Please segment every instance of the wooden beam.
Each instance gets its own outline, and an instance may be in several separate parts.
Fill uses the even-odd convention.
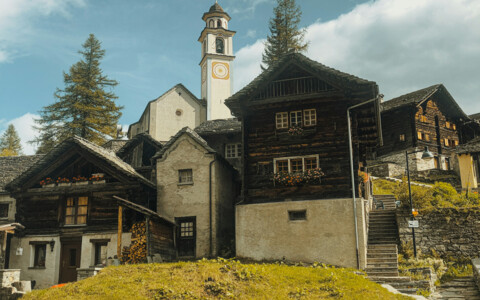
[[[118,227],[117,246],[117,258],[120,259],[121,257],[121,252],[122,234],[122,218],[123,207],[119,205],[118,208]]]

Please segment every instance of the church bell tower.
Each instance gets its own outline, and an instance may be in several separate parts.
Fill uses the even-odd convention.
[[[202,58],[200,62],[201,72],[201,98],[207,101],[207,120],[230,118],[232,117],[229,108],[223,103],[227,98],[231,96],[233,87],[232,74],[232,63],[235,57],[233,54],[233,44],[232,39],[236,32],[228,30],[228,23],[231,18],[224,10],[217,2],[211,6],[208,12],[204,13],[202,18],[205,22],[205,26],[198,40],[202,46]]]

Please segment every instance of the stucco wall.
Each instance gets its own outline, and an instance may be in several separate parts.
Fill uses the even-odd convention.
[[[203,257],[210,256],[210,221],[209,198],[209,164],[214,158],[213,154],[208,154],[206,150],[187,135],[182,135],[162,158],[157,161],[157,180],[158,192],[157,205],[159,213],[174,218],[196,216],[196,257]],[[228,195],[232,194],[231,174],[221,166],[222,162],[217,161],[212,169],[212,197],[213,213],[212,217],[213,237],[213,255],[217,255],[221,242],[216,238],[224,235],[218,231],[223,231],[223,227],[218,220],[233,220],[233,210],[226,210],[227,203],[233,201]],[[193,177],[193,184],[178,184],[179,172],[183,169],[192,169]]]
[[[458,168],[460,175],[462,187],[462,189],[468,189],[477,188],[478,186],[473,166],[473,160],[471,155],[467,154],[457,155],[458,161]]]
[[[149,132],[152,137],[160,141],[167,141],[181,129],[186,126],[194,128],[202,123],[206,118],[205,113],[200,104],[196,101],[182,88],[177,87],[172,90],[155,101],[151,103],[150,126]],[[177,115],[177,109],[181,115]]]
[[[15,237],[12,238],[10,250],[10,262],[9,267],[15,269],[21,269],[21,280],[35,280],[36,284],[35,288],[47,288],[58,283],[60,262],[61,244],[59,235],[51,236],[30,236],[21,238]],[[89,239],[102,239],[109,238],[111,239],[107,246],[107,257],[116,255],[117,239],[116,233],[107,233],[105,234],[86,234],[82,236],[81,257],[80,268],[87,268],[93,265],[94,257],[94,248]],[[50,242],[51,240],[55,241],[53,252],[47,243],[45,268],[33,268],[34,254],[34,246],[29,244],[31,240],[37,242],[44,241]],[[122,233],[122,248],[131,244],[131,233]],[[16,255],[17,248],[23,248],[23,255]]]
[[[316,261],[346,267],[357,267],[353,208],[352,199],[342,199],[312,200],[240,205],[236,205],[236,255],[240,257],[246,257],[258,260],[279,260],[284,259],[292,261],[312,262]],[[360,268],[364,268],[366,259],[366,224],[363,200],[357,198],[357,209],[359,240],[359,246]],[[299,221],[289,221],[288,210],[305,210],[308,219]]]

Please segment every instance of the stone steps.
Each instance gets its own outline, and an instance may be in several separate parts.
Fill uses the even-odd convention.
[[[460,299],[465,299],[480,300],[480,292],[474,281],[473,277],[466,277],[462,278],[458,278],[446,283],[441,284],[437,289],[435,293],[432,294],[431,299],[449,299],[453,300]]]

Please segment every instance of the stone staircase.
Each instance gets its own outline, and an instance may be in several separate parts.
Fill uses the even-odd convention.
[[[462,278],[458,278],[446,283],[441,284],[433,294],[431,295],[430,299],[452,299],[458,300],[463,299],[480,300],[480,294],[479,290],[474,281],[473,277],[464,277]]]
[[[396,209],[396,200],[394,195],[390,195],[386,194],[388,195],[375,195],[373,196],[374,200],[374,203],[376,203],[378,207],[383,207],[383,209]]]

